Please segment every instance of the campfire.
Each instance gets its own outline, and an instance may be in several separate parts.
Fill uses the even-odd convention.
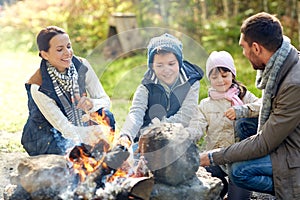
[[[100,152],[98,148],[92,148],[90,151],[83,143],[79,146],[75,146],[70,153],[68,159],[73,164],[70,167],[70,171],[76,178],[76,187],[75,194],[83,199],[117,199],[121,198],[128,199],[145,199],[145,195],[150,195],[152,178],[150,171],[148,171],[144,161],[142,160],[139,161],[137,166],[134,166],[128,161],[129,153],[126,148],[119,145],[107,152]],[[148,187],[143,189],[144,192],[146,188],[149,191],[141,195],[134,192],[134,187],[141,187],[141,181]],[[97,146],[104,147],[108,145],[102,139],[100,144],[99,142]]]
[[[71,164],[70,169],[71,174],[75,175],[76,179],[76,190],[75,195],[80,197],[82,199],[117,199],[121,198],[126,199],[144,199],[149,197],[151,190],[151,184],[153,184],[152,176],[142,159],[138,163],[138,165],[134,166],[133,156],[128,150],[130,144],[119,144],[115,141],[117,133],[111,130],[107,133],[105,133],[107,140],[101,138],[93,147],[85,144],[76,145],[70,152],[67,159]],[[104,112],[102,116],[96,113],[89,116],[89,120],[95,123],[108,126]],[[143,194],[137,194],[134,189],[138,184],[140,188],[143,182],[148,187],[143,189],[149,190]],[[86,190],[88,186],[90,190]]]
[[[221,182],[217,180],[207,180],[207,174],[205,170],[199,171],[199,154],[197,146],[188,139],[189,135],[180,124],[163,123],[159,123],[146,128],[141,136],[139,143],[139,152],[138,156],[134,156],[129,150],[129,144],[118,144],[115,139],[118,138],[118,132],[108,131],[106,139],[101,139],[93,146],[83,143],[75,145],[66,156],[52,155],[43,155],[27,158],[21,161],[18,166],[18,173],[11,178],[12,185],[6,191],[7,199],[54,199],[65,200],[69,199],[78,200],[103,200],[142,199],[146,200],[191,199],[200,199],[215,199],[221,190]],[[95,124],[105,123],[102,116],[92,115],[89,119]],[[199,178],[204,175],[204,179]]]

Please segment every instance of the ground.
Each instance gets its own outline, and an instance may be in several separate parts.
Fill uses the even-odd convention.
[[[9,143],[10,144],[15,144],[20,143],[21,133],[9,133],[1,131],[0,132],[0,182],[0,200],[3,200],[3,192],[5,188],[9,183],[10,185],[10,176],[9,178],[10,173],[11,173],[15,172],[17,168],[18,162],[21,158],[28,156],[27,153],[18,151],[16,151],[9,152],[3,147],[7,147]]]
[[[18,148],[12,148],[8,151],[4,147],[8,147],[12,144],[15,145],[20,144],[21,134],[21,132],[13,133],[9,133],[2,131],[0,131],[0,200],[3,200],[3,192],[6,186],[10,184],[10,177],[9,175],[16,172],[18,163],[21,158],[24,158],[28,156],[28,154],[19,150]],[[269,195],[257,193],[254,193],[251,199],[252,200],[275,200],[275,198]]]

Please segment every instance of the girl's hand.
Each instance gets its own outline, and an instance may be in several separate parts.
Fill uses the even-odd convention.
[[[229,119],[231,120],[235,120],[236,119],[236,115],[235,111],[232,107],[230,108],[226,111],[225,111],[224,115]]]
[[[77,105],[77,108],[82,110],[86,112],[87,112],[93,108],[93,104],[92,102],[88,97],[84,96],[82,97],[81,97]]]

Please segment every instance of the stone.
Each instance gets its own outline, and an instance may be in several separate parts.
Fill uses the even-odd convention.
[[[17,174],[11,177],[11,183],[13,184],[20,185],[25,191],[33,196],[37,196],[36,200],[37,199],[41,198],[41,193],[46,195],[42,198],[57,196],[62,190],[66,189],[66,186],[71,185],[74,180],[74,176],[70,172],[67,166],[68,162],[64,156],[56,155],[41,155],[39,156],[34,156],[22,159],[19,164],[17,170]]]
[[[175,186],[184,182],[195,176],[195,174],[199,167],[199,152],[198,148],[189,138],[189,133],[185,130],[181,124],[177,123],[160,123],[149,127],[143,131],[139,141],[139,148],[140,154],[144,156],[148,167],[153,174],[156,182]]]
[[[31,198],[30,194],[22,187],[23,186],[10,184],[6,186],[4,190],[3,195],[4,200],[31,200]]]
[[[198,175],[176,186],[173,186],[159,183],[155,184],[152,191],[150,200],[171,200],[169,199],[176,200],[208,200],[206,199],[215,200],[220,200],[220,193],[223,187],[223,185],[220,179],[213,177],[202,167],[200,167],[196,174]]]

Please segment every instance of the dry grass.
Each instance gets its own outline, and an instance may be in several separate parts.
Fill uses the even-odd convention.
[[[0,90],[0,130],[3,130],[11,132],[16,132],[21,130],[23,126],[28,115],[27,104],[27,97],[25,88],[24,84],[29,77],[35,70],[38,66],[39,60],[38,56],[28,53],[2,52],[0,54],[0,71],[1,75]]]

